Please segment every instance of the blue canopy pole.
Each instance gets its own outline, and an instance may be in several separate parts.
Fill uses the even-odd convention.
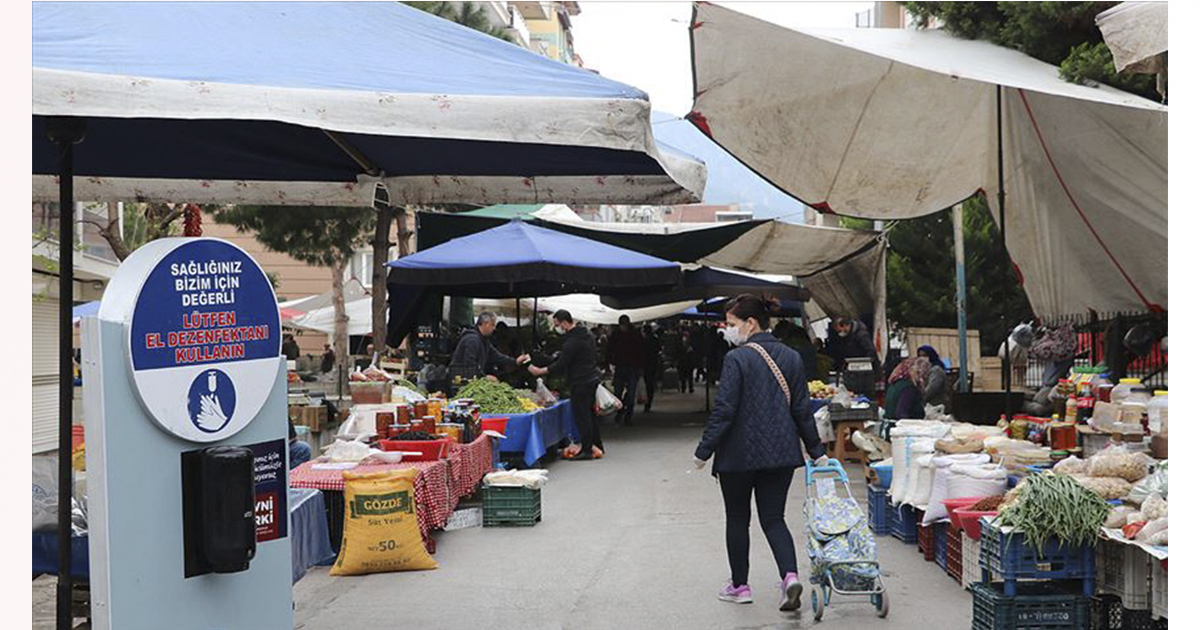
[[[72,530],[71,511],[73,484],[71,461],[71,443],[74,385],[73,342],[73,313],[74,193],[73,188],[74,166],[73,145],[83,140],[85,128],[84,120],[77,118],[53,117],[47,119],[47,133],[50,139],[59,149],[59,352],[59,429],[58,452],[58,578],[56,592],[56,627],[60,630],[68,630],[73,624],[72,610],[71,539]]]

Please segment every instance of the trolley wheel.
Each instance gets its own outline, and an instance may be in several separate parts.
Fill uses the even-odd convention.
[[[823,615],[824,607],[824,598],[821,587],[818,586],[813,589],[811,595],[813,611],[813,617],[814,621],[820,621]]]
[[[872,602],[875,606],[877,616],[881,618],[886,618],[889,611],[889,600],[886,591],[872,596]]]

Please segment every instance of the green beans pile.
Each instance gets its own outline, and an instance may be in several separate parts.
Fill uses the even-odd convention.
[[[491,381],[485,378],[479,378],[472,381],[458,391],[457,398],[468,398],[473,400],[484,414],[514,414],[523,412],[523,406],[514,389],[505,383]]]
[[[1109,506],[1099,495],[1083,486],[1070,476],[1047,472],[1026,477],[1015,502],[1001,509],[996,524],[1011,526],[1024,533],[1027,541],[1034,545],[1040,557],[1046,541],[1052,538],[1060,539],[1069,545],[1090,545],[1094,543],[1109,511]]]

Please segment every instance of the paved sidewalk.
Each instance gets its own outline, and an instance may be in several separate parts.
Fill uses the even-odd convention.
[[[777,577],[766,541],[756,523],[752,527],[751,585],[757,598],[754,604],[739,606],[718,601],[714,596],[728,577],[720,493],[710,472],[689,473],[691,454],[705,421],[703,393],[692,395],[662,395],[655,413],[635,415],[633,428],[602,427],[610,454],[600,462],[552,462],[550,483],[543,491],[543,523],[528,529],[476,528],[438,534],[438,571],[332,578],[325,567],[314,568],[295,586],[296,628],[342,630],[353,627],[471,628],[796,628],[813,626],[810,605],[798,616],[777,611]],[[933,563],[925,563],[914,547],[889,538],[879,538],[879,554],[892,603],[888,620],[876,619],[872,606],[836,597],[819,626],[830,630],[884,627],[902,630],[959,630],[970,625],[971,598]],[[788,509],[789,525],[797,541],[801,571],[805,571],[802,476],[797,475]],[[859,466],[851,466],[855,491],[865,512],[865,493]]]

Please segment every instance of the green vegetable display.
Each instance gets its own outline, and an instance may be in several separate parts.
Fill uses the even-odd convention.
[[[399,385],[428,398],[428,392],[415,384],[403,378],[396,378],[394,381],[394,385]]]
[[[1001,508],[996,524],[1014,527],[1023,532],[1027,541],[1034,545],[1040,557],[1045,542],[1051,538],[1058,538],[1071,545],[1094,544],[1111,507],[1099,495],[1083,486],[1072,477],[1051,472],[1045,472],[1026,477],[1018,489],[1016,501]]]
[[[514,389],[510,386],[501,382],[494,382],[485,378],[473,380],[458,390],[457,398],[470,398],[479,406],[483,414],[511,414],[522,413],[524,408]]]

